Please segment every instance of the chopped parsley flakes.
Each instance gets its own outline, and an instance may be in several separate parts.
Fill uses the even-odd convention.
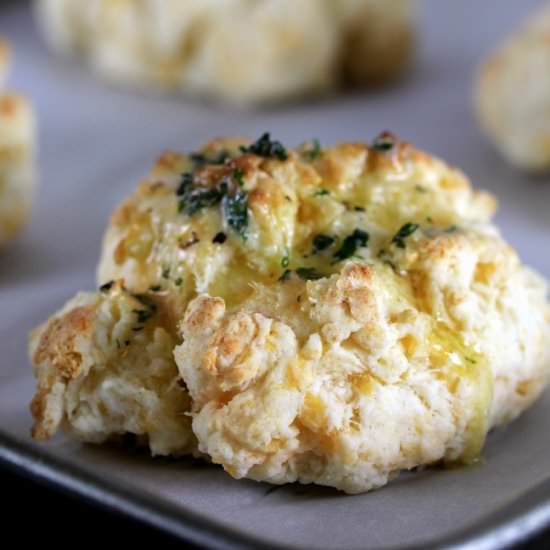
[[[285,269],[285,270],[281,276],[280,275],[279,281],[286,281],[290,278],[291,272],[291,270],[287,269]]]
[[[319,139],[316,138],[312,140],[312,147],[307,153],[307,158],[311,161],[313,161],[320,157],[322,153],[321,145]]]
[[[239,191],[232,195],[225,195],[222,200],[222,210],[226,223],[234,230],[245,240],[247,239],[248,217],[248,206],[247,193],[245,192]]]
[[[399,248],[404,249],[406,245],[404,239],[408,237],[414,233],[419,227],[419,225],[414,223],[409,222],[403,225],[394,236],[391,242]]]
[[[137,316],[138,323],[142,324],[152,317],[154,311],[150,310],[146,309],[147,310],[143,310],[139,309],[141,310],[133,310],[133,311]]]
[[[220,205],[225,222],[245,240],[248,226],[248,193],[242,190],[244,186],[244,175],[241,170],[235,169],[230,174],[223,177],[215,186],[206,188],[202,186],[195,185],[193,175],[185,172],[176,193],[179,198],[179,212],[192,216],[203,209]]]
[[[193,174],[189,172],[184,172],[182,176],[181,182],[176,191],[177,196],[184,197],[189,191],[193,185]]]
[[[379,152],[386,152],[392,149],[395,144],[393,136],[387,133],[383,133],[374,140],[371,145],[371,148]]]
[[[137,316],[137,321],[140,326],[134,328],[135,331],[143,329],[143,324],[147,322],[155,313],[157,310],[156,304],[151,301],[151,299],[144,295],[133,295],[144,307],[139,309],[134,309],[133,311]]]
[[[265,132],[258,140],[247,147],[243,146],[240,147],[241,152],[248,153],[268,158],[273,157],[282,161],[287,160],[288,156],[286,149],[279,141],[271,140],[270,133]]]
[[[238,168],[233,171],[232,175],[234,179],[237,183],[239,187],[241,190],[244,186],[244,173]]]
[[[219,186],[207,188],[194,186],[192,174],[187,173],[182,175],[182,182],[176,193],[180,198],[178,211],[191,216],[204,208],[214,206],[220,203],[223,196],[223,191]]]
[[[327,235],[320,234],[315,236],[312,243],[313,247],[312,253],[315,254],[324,250],[330,247],[335,242],[335,238],[331,236]]]
[[[354,256],[358,248],[365,247],[368,245],[369,235],[366,231],[359,229],[355,229],[352,234],[345,238],[340,248],[333,256],[335,263],[349,258]]]

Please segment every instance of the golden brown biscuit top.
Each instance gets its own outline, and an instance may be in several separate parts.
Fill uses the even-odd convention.
[[[105,240],[99,275],[101,284],[111,279],[126,278],[132,290],[142,292],[152,288],[175,291],[187,301],[198,291],[224,297],[228,303],[238,303],[250,293],[251,283],[283,284],[290,279],[312,280],[339,272],[346,261],[355,259],[369,263],[395,265],[392,260],[416,234],[458,232],[461,226],[487,222],[495,209],[495,200],[487,194],[473,191],[466,177],[459,171],[397,139],[385,132],[370,144],[348,143],[323,149],[316,139],[292,151],[266,134],[253,143],[240,139],[217,139],[199,151],[186,156],[168,151],[160,157],[150,175],[114,213]]]

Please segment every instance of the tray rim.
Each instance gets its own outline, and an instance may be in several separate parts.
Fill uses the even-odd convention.
[[[184,507],[175,507],[156,495],[125,482],[105,479],[45,450],[38,449],[17,437],[0,430],[0,464],[35,481],[69,493],[109,511],[125,515],[168,533],[184,541],[215,549],[229,549],[262,548],[269,550],[280,550],[286,548],[301,550],[306,547],[275,544],[224,525]],[[440,549],[499,550],[526,541],[550,526],[550,476],[505,506],[461,530],[444,536],[430,543],[395,546],[387,550],[430,550]]]

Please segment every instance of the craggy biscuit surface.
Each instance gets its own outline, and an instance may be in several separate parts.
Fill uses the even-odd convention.
[[[266,134],[255,142],[239,139],[218,139],[193,154],[164,153],[136,191],[115,210],[105,236],[98,271],[98,284],[122,281],[127,291],[154,301],[172,338],[165,351],[172,352],[189,401],[187,411],[198,450],[234,476],[280,483],[296,481],[329,485],[353,494],[381,486],[401,470],[436,462],[471,462],[480,455],[489,428],[513,420],[539,396],[550,374],[550,357],[546,342],[550,333],[550,311],[545,280],[525,266],[490,221],[497,204],[490,195],[473,190],[463,173],[385,133],[370,144],[346,143],[325,149],[315,139],[292,151]]]
[[[10,241],[18,232],[27,220],[29,215],[36,177],[34,164],[35,148],[35,124],[33,111],[27,100],[22,96],[14,92],[4,91],[3,87],[9,71],[10,59],[10,49],[8,43],[0,38],[0,247]]]
[[[326,91],[345,81],[354,84],[385,82],[400,74],[410,59],[413,39],[413,9],[411,0],[394,0],[389,10],[387,3],[379,0],[270,0],[259,2],[243,0],[148,0],[139,2],[112,0],[37,0],[37,15],[46,38],[56,50],[79,54],[100,74],[111,80],[133,84],[149,84],[238,103],[283,99],[292,96]]]
[[[176,360],[192,396],[194,411],[193,428],[202,450],[234,476],[281,483],[296,481],[321,483],[354,493],[382,486],[397,471],[442,460],[449,462],[469,462],[478,457],[489,428],[516,416],[537,398],[548,375],[548,357],[543,336],[548,333],[548,308],[539,306],[547,291],[539,279],[519,269],[516,258],[496,238],[467,233],[455,236],[422,237],[409,253],[424,252],[428,257],[395,262],[402,274],[396,274],[390,266],[348,263],[339,274],[316,281],[283,284],[276,299],[281,302],[299,299],[300,312],[288,318],[262,300],[263,292],[234,312],[228,312],[222,299],[203,295],[191,302],[181,327],[183,342],[176,350]]]
[[[97,443],[118,438],[127,433],[138,436],[138,441],[148,444],[153,455],[180,455],[191,451],[195,445],[187,413],[190,407],[189,397],[179,377],[172,353],[175,342],[174,335],[160,305],[146,295],[136,296],[126,291],[120,283],[114,283],[95,293],[79,293],[31,335],[30,354],[38,389],[30,407],[35,420],[33,436],[38,439],[48,439],[61,427],[70,435],[83,441]]]
[[[537,173],[550,171],[550,70],[550,2],[546,3],[534,13],[484,60],[479,69],[475,87],[475,100],[479,122],[485,132],[502,155],[513,164],[526,171]]]
[[[489,427],[515,417],[537,397],[548,374],[548,353],[543,346],[549,323],[545,283],[522,265],[489,221],[496,205],[489,195],[473,191],[462,173],[386,134],[371,145],[343,144],[324,151],[312,142],[295,151],[280,150],[275,142],[262,140],[244,152],[236,140],[216,141],[191,157],[165,153],[135,194],[116,210],[106,235],[99,273],[100,283],[120,277],[138,291],[157,286],[170,304],[174,320],[184,316],[176,359],[193,401],[193,427],[201,450],[233,474],[278,482],[297,480],[323,483],[354,492],[380,486],[397,470],[444,459],[469,461],[478,455]],[[249,214],[244,227],[232,227],[222,198],[216,196],[225,184],[227,196],[244,196]]]

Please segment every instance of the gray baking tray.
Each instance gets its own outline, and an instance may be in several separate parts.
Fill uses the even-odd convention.
[[[346,139],[368,140],[386,128],[463,168],[477,185],[498,194],[501,204],[498,220],[507,239],[518,248],[523,259],[550,277],[550,181],[529,179],[513,171],[499,159],[481,137],[472,116],[470,102],[473,71],[479,56],[515,25],[520,18],[539,2],[510,0],[433,0],[424,2],[418,60],[414,73],[400,86],[383,92],[360,94],[263,111],[234,111],[169,97],[132,94],[103,85],[73,63],[55,60],[47,53],[35,31],[27,6],[17,2],[0,14],[0,33],[7,34],[16,46],[17,62],[11,83],[32,98],[39,114],[41,187],[31,226],[15,245],[0,254],[0,459],[20,471],[208,547],[381,548],[432,547],[494,549],[516,542],[550,524],[550,393],[546,393],[536,406],[513,424],[490,435],[480,466],[450,470],[432,469],[403,475],[381,491],[349,497],[327,488],[293,485],[278,488],[246,480],[235,481],[215,467],[188,460],[153,460],[144,454],[111,447],[82,446],[60,437],[43,446],[30,440],[28,404],[34,388],[26,353],[26,333],[78,290],[95,287],[93,274],[103,228],[114,205],[130,192],[162,149],[192,150],[212,136],[234,134],[256,136],[267,129],[289,145],[317,136],[324,144]]]

